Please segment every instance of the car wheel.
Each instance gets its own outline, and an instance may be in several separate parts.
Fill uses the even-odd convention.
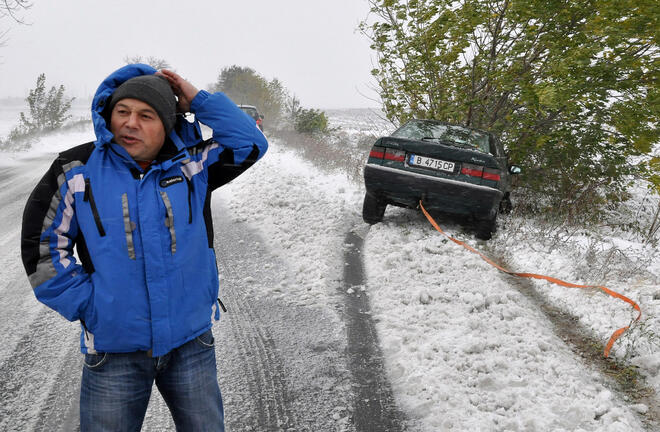
[[[499,212],[505,214],[509,214],[512,210],[512,203],[510,197],[510,195],[507,191],[504,196],[500,202],[499,208]]]
[[[496,228],[496,217],[485,219],[480,219],[476,221],[476,238],[483,240],[490,240]]]
[[[374,224],[378,223],[382,221],[387,204],[381,201],[373,195],[366,193],[363,205],[363,221],[369,224]]]

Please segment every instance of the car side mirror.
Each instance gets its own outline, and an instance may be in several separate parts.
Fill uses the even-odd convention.
[[[513,165],[509,167],[509,170],[510,174],[519,174],[522,172],[521,168],[515,165]]]

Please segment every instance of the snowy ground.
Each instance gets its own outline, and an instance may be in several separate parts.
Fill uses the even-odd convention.
[[[356,293],[366,290],[371,302],[396,399],[418,430],[585,430],[626,431],[643,429],[634,412],[646,409],[623,400],[611,391],[603,377],[580,360],[553,332],[551,325],[540,311],[507,282],[506,278],[476,256],[439,236],[419,213],[400,209],[388,209],[385,222],[371,227],[366,237],[365,256],[368,282],[366,287],[356,287]],[[254,221],[276,248],[299,266],[297,283],[283,287],[282,295],[300,297],[300,301],[331,302],[338,282],[332,279],[332,266],[342,266],[336,254],[343,236],[338,230],[362,225],[360,213],[363,191],[359,185],[351,184],[341,175],[325,175],[274,141],[267,157],[254,169],[235,181],[225,192],[231,196],[232,209],[239,217]],[[537,284],[550,300],[568,309],[592,326],[606,342],[612,330],[628,323],[631,309],[600,294]],[[578,251],[549,253],[512,247],[509,253],[520,270],[544,272],[570,279],[574,277],[573,260]],[[633,288],[619,287],[626,295],[646,300],[656,287],[651,281],[641,282]],[[658,380],[659,352],[654,352],[640,362],[652,379]],[[641,303],[644,310],[657,316],[658,301]],[[505,246],[510,237],[503,233],[493,241],[494,247]],[[450,224],[447,231],[474,241],[458,227]]]
[[[368,295],[397,404],[409,419],[409,430],[423,432],[450,430],[591,431],[621,431],[644,430],[639,414],[650,408],[617,394],[608,379],[576,355],[554,332],[550,321],[507,277],[435,231],[420,212],[388,207],[384,222],[369,228],[361,221],[363,185],[352,183],[341,173],[329,174],[301,159],[280,142],[272,141],[268,154],[255,167],[217,193],[227,203],[234,221],[249,224],[263,236],[280,259],[288,263],[289,275],[268,288],[260,295],[304,305],[338,307],[343,265],[344,238],[348,229],[365,234],[364,257],[368,283],[351,289],[353,295]],[[635,239],[615,233],[597,240],[585,233],[545,236],[543,223],[512,217],[503,219],[500,230],[489,243],[477,242],[469,231],[450,221],[440,221],[445,231],[506,260],[513,270],[547,274],[570,282],[607,285],[638,302],[644,314],[644,327],[639,326],[616,343],[612,356],[628,357],[639,369],[656,392],[660,392],[660,289],[658,285],[660,262],[657,251]],[[550,305],[572,314],[604,344],[615,329],[628,324],[633,316],[630,306],[596,291],[565,288],[534,281],[533,286]],[[41,139],[32,153],[55,151],[92,138],[90,133],[72,132]],[[342,117],[342,130],[349,129],[351,116],[357,119],[355,129],[384,129],[383,123],[350,112]],[[24,156],[2,154],[1,164],[19,163]]]

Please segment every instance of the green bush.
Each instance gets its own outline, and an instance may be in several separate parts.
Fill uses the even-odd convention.
[[[306,133],[324,133],[328,132],[328,119],[323,111],[314,109],[302,109],[296,116],[294,122],[294,127],[297,132]]]

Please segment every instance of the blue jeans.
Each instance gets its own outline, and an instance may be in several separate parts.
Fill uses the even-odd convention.
[[[171,412],[177,431],[193,431],[224,432],[224,413],[217,377],[213,335],[210,330],[163,356],[152,358],[145,352],[85,354],[80,397],[80,418],[81,432],[92,431],[140,431],[147,408],[154,381]]]

